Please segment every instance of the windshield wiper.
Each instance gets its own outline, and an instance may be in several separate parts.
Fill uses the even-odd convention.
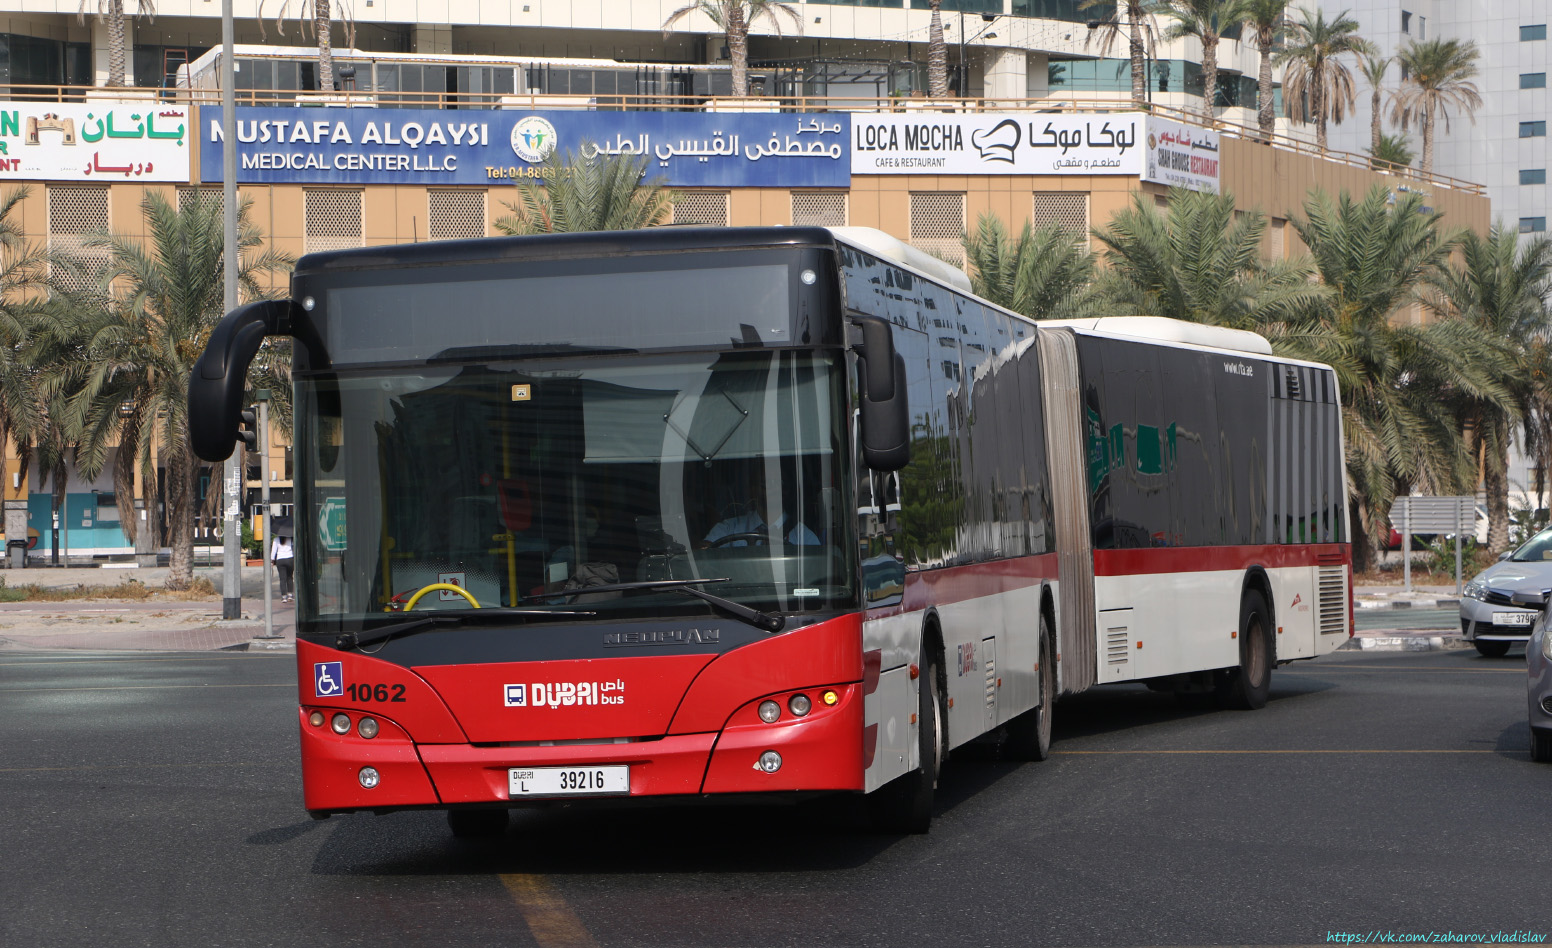
[[[532,601],[606,592],[651,589],[679,590],[702,600],[731,616],[769,633],[779,633],[785,625],[785,619],[782,615],[763,612],[726,598],[715,595],[692,587],[705,584],[727,582],[728,578],[701,578],[695,579],[646,581],[587,586],[535,596],[525,597],[518,601]]]
[[[549,617],[554,616],[595,616],[597,612],[581,611],[566,611],[542,609],[487,608],[430,613],[420,618],[402,620],[360,632],[349,632],[339,635],[336,640],[336,647],[342,650],[354,648],[439,627],[451,627],[461,625],[471,620],[517,616]]]

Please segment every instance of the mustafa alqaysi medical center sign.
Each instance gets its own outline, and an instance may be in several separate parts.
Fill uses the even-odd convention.
[[[238,107],[236,118],[240,183],[468,185],[475,186],[537,178],[552,152],[644,156],[647,178],[660,178],[671,187],[846,187],[850,184],[850,117],[845,114],[548,111],[365,109]],[[223,145],[220,108],[203,108],[200,114],[204,134],[199,165],[203,181],[220,180]]]
[[[1136,113],[1063,114],[999,113],[952,115],[910,114],[852,116],[852,174],[1077,175],[1123,175],[1199,190],[1216,190],[1218,133]],[[1198,161],[1178,157],[1177,151],[1196,145]],[[1211,165],[1199,159],[1211,148]]]

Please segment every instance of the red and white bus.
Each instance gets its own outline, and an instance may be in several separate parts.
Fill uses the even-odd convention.
[[[243,306],[220,324],[190,382],[191,437],[202,458],[228,457],[237,434],[247,366],[265,335],[294,339],[297,652],[305,807],[313,814],[443,808],[456,834],[501,832],[510,807],[605,797],[796,799],[816,794],[866,794],[881,826],[925,831],[939,768],[952,748],[992,733],[1017,758],[1047,756],[1055,697],[1107,682],[1135,682],[1248,709],[1265,703],[1274,665],[1327,653],[1351,634],[1350,578],[1339,396],[1329,367],[1277,358],[1257,335],[1150,318],[1038,324],[974,298],[963,273],[875,231],[806,228],[673,229],[448,242],[311,254],[299,262],[289,299]]]

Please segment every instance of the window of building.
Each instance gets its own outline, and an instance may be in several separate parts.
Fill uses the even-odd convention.
[[[1537,121],[1521,122],[1519,126],[1520,133],[1519,138],[1545,137],[1547,133],[1547,124],[1545,120]]]
[[[1546,169],[1522,169],[1519,173],[1519,183],[1522,185],[1541,185],[1546,183]]]
[[[1052,226],[1073,237],[1074,241],[1086,240],[1088,235],[1088,194],[1084,192],[1033,192],[1031,223],[1035,229]]]
[[[1520,39],[1522,42],[1531,41],[1546,40],[1547,36],[1547,28],[1546,24],[1539,24],[1535,25],[1520,26]]]
[[[729,226],[729,191],[681,191],[673,212],[673,223],[678,224],[688,223],[721,226]]]
[[[1266,255],[1269,259],[1278,260],[1283,259],[1286,254],[1286,241],[1287,219],[1273,217],[1267,230],[1264,245]]]
[[[1542,89],[1547,87],[1547,75],[1544,71],[1537,73],[1530,73],[1520,74],[1519,80],[1521,89]]]
[[[1412,13],[1403,9],[1401,12],[1401,32],[1404,34],[1410,34],[1411,30],[1411,23]]]
[[[910,196],[910,244],[962,267],[964,260],[964,251],[961,238],[965,230],[965,194],[961,192],[912,192]]]
[[[793,226],[811,226],[838,227],[847,225],[848,207],[846,192],[799,192],[795,191],[790,194],[791,204],[791,217]]]
[[[427,217],[429,240],[440,240],[481,238],[486,236],[486,193],[482,190],[427,190],[428,206]]]
[[[987,13],[1000,14],[1004,12],[1002,0],[941,0],[941,11],[946,12],[954,11],[969,13]],[[926,0],[911,0],[911,8],[921,10],[930,9],[930,3]]]
[[[1419,15],[1418,20],[1418,41],[1426,41],[1426,17]]]
[[[84,186],[58,185],[47,188],[49,250],[51,254],[66,261],[64,265],[50,264],[51,276],[68,289],[83,290],[94,285],[94,273],[112,258],[108,248],[86,246],[87,237],[97,233],[108,232],[110,228],[109,203],[109,189],[104,186]]]
[[[343,249],[363,246],[362,203],[362,192],[358,190],[330,190],[305,190],[305,220],[304,253]]]
[[[1547,227],[1547,218],[1543,216],[1539,217],[1523,217],[1519,219],[1519,232],[1523,234],[1530,233],[1541,233],[1546,231]]]

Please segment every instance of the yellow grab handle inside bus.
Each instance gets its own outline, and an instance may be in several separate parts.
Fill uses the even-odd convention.
[[[411,611],[416,603],[427,593],[439,590],[456,592],[465,598],[476,609],[481,608],[476,599],[465,589],[454,584],[438,582],[424,586],[420,589],[409,599],[404,608],[406,612]]]

